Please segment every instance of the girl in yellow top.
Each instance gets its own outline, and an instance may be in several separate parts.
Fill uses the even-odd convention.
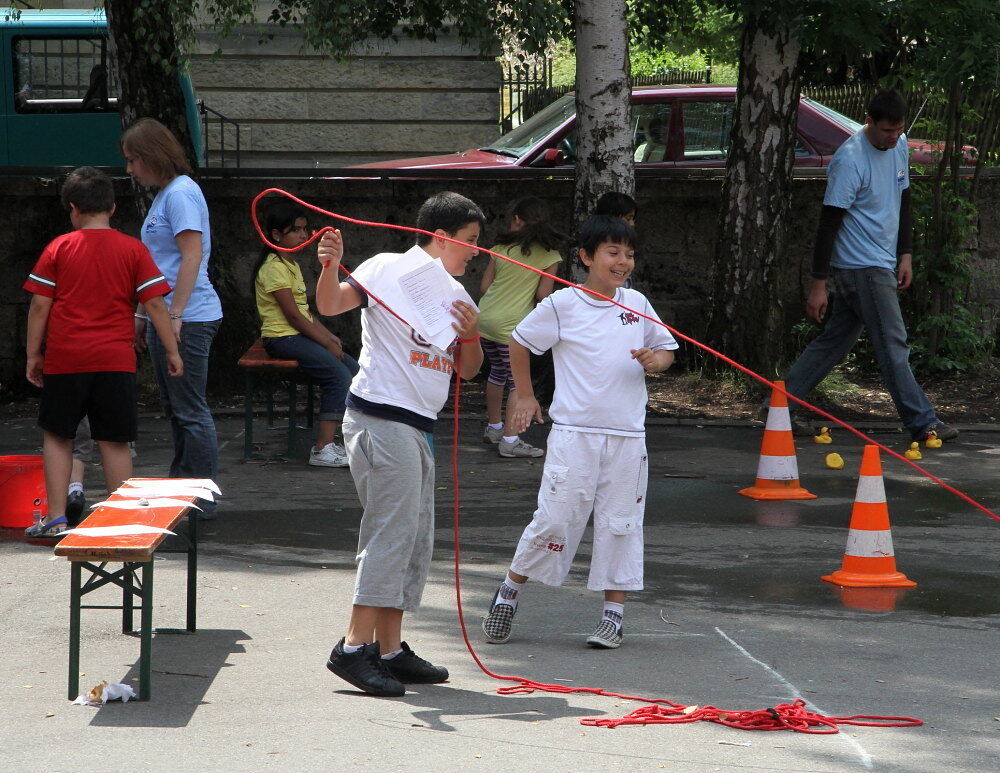
[[[543,450],[530,445],[507,429],[514,401],[508,398],[506,423],[502,417],[504,390],[513,391],[514,385],[510,369],[508,344],[512,330],[534,308],[535,304],[553,292],[553,280],[504,260],[493,257],[482,278],[479,322],[482,348],[490,363],[490,372],[486,389],[488,423],[484,431],[484,441],[498,445],[500,457],[526,458],[543,456]],[[542,199],[535,197],[524,197],[511,206],[508,230],[498,235],[494,251],[506,255],[524,264],[553,273],[561,260],[560,251],[566,242],[565,237],[550,225],[548,207]]]
[[[343,419],[346,397],[351,380],[358,370],[358,363],[343,351],[340,339],[314,319],[309,310],[304,279],[294,253],[277,253],[264,246],[254,274],[256,302],[262,325],[261,336],[265,350],[272,358],[297,360],[301,371],[320,386],[321,393],[316,442],[310,453],[309,465],[332,467],[348,467],[344,446],[333,442]],[[270,206],[264,217],[264,230],[271,242],[281,247],[294,248],[306,241],[309,235],[305,211],[290,201],[281,199]]]

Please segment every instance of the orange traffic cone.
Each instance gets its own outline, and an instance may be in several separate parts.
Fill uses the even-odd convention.
[[[862,459],[855,503],[853,508],[847,544],[841,569],[820,578],[825,581],[847,587],[915,587],[915,583],[896,570],[890,524],[878,447],[874,445],[866,445]]]
[[[815,499],[815,495],[802,488],[798,478],[797,461],[787,400],[782,392],[773,389],[760,454],[756,481],[754,486],[742,490],[738,493],[753,499],[766,500]],[[784,389],[784,382],[776,381],[777,385]]]

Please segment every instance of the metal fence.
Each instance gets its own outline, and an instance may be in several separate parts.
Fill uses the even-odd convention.
[[[501,109],[500,128],[502,133],[507,132],[535,114],[560,97],[574,90],[572,85],[552,86],[552,60],[546,60],[537,64],[518,67],[504,66],[501,90]],[[711,69],[697,70],[676,69],[663,71],[656,75],[632,77],[631,82],[632,87],[677,84],[710,83]]]

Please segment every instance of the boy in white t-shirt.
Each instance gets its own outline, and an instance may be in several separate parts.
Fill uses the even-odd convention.
[[[647,455],[645,445],[646,373],[660,373],[672,364],[677,343],[666,328],[577,288],[565,288],[545,298],[513,331],[509,354],[518,397],[514,413],[514,432],[523,432],[532,421],[542,422],[541,410],[532,390],[528,354],[553,350],[556,384],[550,415],[553,420],[536,512],[521,537],[507,575],[495,594],[482,627],[489,643],[506,643],[523,585],[530,577],[549,585],[563,584],[590,516],[594,515],[593,551],[588,589],[604,591],[604,614],[587,644],[602,648],[616,648],[621,645],[625,592],[643,588],[643,519],[647,481]],[[658,321],[657,315],[641,292],[622,287],[634,269],[635,231],[620,217],[593,216],[580,227],[578,256],[589,272],[584,286]]]
[[[326,667],[349,683],[374,696],[402,696],[405,683],[438,683],[448,680],[448,671],[417,656],[401,638],[402,613],[418,608],[430,565],[434,530],[434,462],[429,442],[437,414],[447,400],[457,347],[461,347],[461,378],[472,379],[484,361],[478,333],[478,315],[474,306],[458,299],[453,305],[455,339],[444,349],[431,345],[375,298],[398,297],[400,260],[408,264],[438,258],[449,275],[461,276],[478,249],[443,240],[445,236],[475,246],[486,219],[477,204],[456,193],[444,192],[429,198],[419,210],[416,226],[435,235],[418,234],[417,245],[404,254],[379,254],[359,265],[345,283],[338,280],[338,266],[343,250],[339,232],[323,234],[317,255],[323,267],[317,285],[316,304],[320,314],[331,316],[362,306],[362,350],[358,360],[361,368],[351,383],[342,427],[350,468],[364,511],[360,527],[355,590],[348,632],[334,647]],[[464,293],[457,281],[450,279],[454,298]]]

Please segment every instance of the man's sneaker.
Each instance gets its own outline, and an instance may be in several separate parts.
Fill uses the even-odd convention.
[[[621,644],[623,640],[623,630],[608,619],[602,619],[594,632],[587,638],[586,642],[590,647],[611,649],[618,648]]]
[[[330,443],[317,452],[314,448],[310,450],[309,464],[313,466],[332,467],[349,467],[348,460],[344,448],[335,443]]]
[[[483,438],[483,442],[495,445],[499,443],[502,439],[503,427],[498,428],[494,428],[487,424],[486,424],[484,429]]]
[[[68,494],[65,512],[67,522],[70,527],[74,527],[79,524],[86,509],[86,501],[83,491],[74,491]]]
[[[959,435],[959,431],[951,426],[947,425],[942,422],[938,422],[925,430],[920,440],[925,440],[929,437],[931,432],[934,432],[939,439],[943,441],[948,441],[956,439]]]
[[[499,588],[494,595],[490,610],[482,623],[482,628],[488,643],[497,644],[505,643],[510,637],[513,617],[516,611],[515,607],[506,603],[497,603]]]
[[[343,638],[334,646],[327,663],[327,669],[364,692],[379,697],[398,697],[405,694],[405,686],[391,674],[380,656],[378,643],[364,644],[356,652],[346,653],[343,648],[345,640]]]
[[[544,455],[544,450],[540,448],[532,446],[519,438],[512,442],[505,441],[501,438],[498,444],[498,449],[500,457],[513,458],[536,458]]]
[[[416,655],[405,642],[401,642],[402,651],[393,658],[382,660],[391,675],[403,683],[428,684],[435,684],[447,681],[450,675],[446,668],[433,665],[428,661]]]

